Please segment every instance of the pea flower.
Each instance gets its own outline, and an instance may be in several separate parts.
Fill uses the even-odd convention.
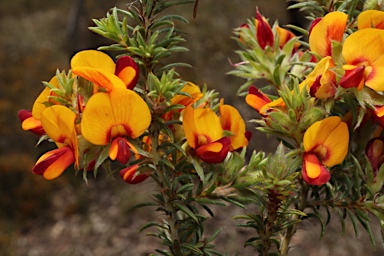
[[[126,56],[119,58],[116,64],[108,55],[102,52],[94,50],[85,50],[74,55],[71,60],[71,68],[73,73],[90,81],[98,88],[103,88],[108,91],[109,91],[115,88],[124,88],[133,89],[137,82],[139,74],[139,70],[137,65],[130,57]]]
[[[343,38],[346,26],[348,15],[342,12],[335,11],[337,12],[331,12],[326,15],[322,18],[315,21],[311,28],[309,38],[309,43],[310,49],[321,57],[332,56],[332,41],[341,42]]]
[[[311,96],[321,99],[326,99],[334,96],[336,92],[336,74],[331,70],[334,66],[331,56],[326,56],[318,62],[312,72],[307,76],[303,82],[299,86],[301,90],[306,85],[309,92]]]
[[[71,164],[75,163],[75,167],[78,167],[79,162],[78,157],[78,143],[75,125],[76,114],[66,107],[59,105],[55,105],[44,110],[41,114],[41,123],[46,133],[56,144],[58,148],[50,151],[42,155],[37,161],[32,170],[33,173],[41,175],[48,180],[54,179],[61,175]]]
[[[130,157],[129,148],[135,152],[135,147],[125,138],[128,137],[135,139],[144,133],[151,123],[151,115],[148,107],[145,101],[134,91],[125,89],[115,89],[107,93],[100,92],[93,95],[89,100],[84,110],[81,122],[81,131],[84,138],[92,144],[105,146],[111,143],[109,155],[112,161],[116,159],[123,164],[127,163]]]
[[[344,88],[357,87],[360,91],[364,85],[376,91],[384,91],[384,79],[383,75],[384,69],[384,30],[371,28],[367,28],[365,29],[359,30],[347,37],[344,43],[342,51],[342,55],[346,64],[342,66],[346,72],[339,82],[340,86]]]
[[[305,182],[311,185],[322,185],[329,181],[330,177],[330,174],[326,167],[332,167],[343,162],[348,152],[349,140],[349,133],[347,124],[341,121],[341,117],[333,116],[320,121],[318,121],[311,125],[304,134],[303,143],[305,152],[303,158],[302,175]]]
[[[205,162],[210,163],[221,163],[226,157],[231,145],[231,140],[227,137],[223,137],[223,130],[218,116],[209,108],[201,108],[195,109],[191,106],[185,107],[185,109],[182,123],[187,141],[190,147],[194,149],[195,155]]]

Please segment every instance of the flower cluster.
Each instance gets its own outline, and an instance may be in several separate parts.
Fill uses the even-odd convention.
[[[376,10],[365,10],[357,17],[357,21],[348,21],[348,15],[340,11],[331,12],[323,17],[314,19],[308,32],[309,38],[309,49],[305,50],[295,47],[300,45],[299,40],[293,33],[281,28],[276,24],[271,28],[266,19],[257,11],[254,28],[251,24],[243,25],[239,31],[239,42],[247,51],[239,53],[244,61],[236,65],[237,70],[233,74],[250,78],[250,66],[260,65],[259,73],[254,75],[245,86],[259,78],[267,79],[279,90],[280,98],[265,93],[253,85],[249,86],[245,101],[262,116],[266,130],[275,134],[277,133],[293,140],[302,153],[302,177],[310,185],[323,185],[331,179],[329,168],[342,163],[349,151],[350,132],[365,124],[369,117],[381,127],[383,99],[382,94],[384,81],[381,74],[382,64],[383,31],[381,25],[384,19],[384,12]],[[299,79],[300,83],[292,80],[293,76]],[[285,65],[285,73],[280,71]],[[283,75],[278,80],[276,74]]]
[[[54,142],[58,148],[43,154],[32,169],[33,173],[42,175],[47,179],[53,179],[61,175],[73,163],[76,170],[92,171],[97,169],[105,159],[106,153],[111,161],[118,161],[123,167],[120,172],[122,178],[129,183],[137,183],[148,177],[151,173],[136,173],[139,165],[131,162],[139,161],[146,162],[145,158],[150,159],[151,140],[147,137],[153,114],[147,103],[151,98],[134,90],[139,78],[139,67],[130,56],[119,57],[116,63],[106,54],[100,51],[87,50],[77,53],[71,60],[71,70],[67,73],[58,73],[47,83],[46,87],[36,100],[31,111],[21,110],[19,116],[24,130],[29,130]],[[165,121],[182,120],[183,135],[179,136],[178,141],[182,141],[186,137],[191,154],[208,163],[222,163],[229,152],[242,148],[248,144],[246,136],[245,124],[238,111],[231,106],[224,104],[222,99],[219,107],[220,111],[220,119],[207,103],[202,102],[194,108],[193,104],[202,98],[203,94],[198,86],[190,82],[183,85],[178,94],[174,95],[167,104],[171,106],[182,106],[160,114]],[[160,142],[168,141],[166,136],[161,135]],[[180,130],[175,123],[169,127],[175,130]],[[131,158],[132,152],[135,157]]]

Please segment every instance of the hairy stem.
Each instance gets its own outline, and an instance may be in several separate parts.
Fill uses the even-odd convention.
[[[297,224],[293,224],[287,228],[287,230],[285,234],[282,238],[280,246],[280,252],[282,256],[287,255],[290,247],[289,247],[291,240],[295,233],[297,229]],[[301,186],[301,190],[299,203],[297,205],[297,210],[302,211],[306,208],[307,203],[308,187],[306,184],[302,183]],[[300,216],[301,215],[295,214],[291,217],[291,221],[299,220]]]

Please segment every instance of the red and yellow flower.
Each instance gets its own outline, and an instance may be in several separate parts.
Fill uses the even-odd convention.
[[[348,15],[342,12],[336,12],[338,11],[329,13],[322,18],[315,21],[311,28],[309,39],[310,50],[322,57],[332,56],[332,41],[341,42],[343,38],[348,18]]]
[[[311,96],[321,99],[326,99],[334,96],[336,92],[336,74],[331,70],[334,66],[332,59],[329,55],[320,60],[317,64],[314,69],[305,79],[299,86],[301,90],[305,85]]]
[[[365,29],[359,30],[347,37],[344,43],[342,51],[342,55],[346,64],[342,66],[345,72],[339,83],[341,87],[348,88],[355,87],[361,90],[364,85],[376,91],[384,91],[384,30],[371,28],[367,28]]]
[[[190,147],[194,149],[195,155],[205,162],[212,163],[220,163],[226,158],[231,146],[231,140],[227,137],[223,137],[223,131],[219,117],[209,108],[201,108],[195,109],[191,106],[185,107],[185,109],[182,123],[187,141]]]
[[[142,135],[150,125],[151,121],[151,115],[148,107],[145,101],[134,91],[125,89],[115,89],[107,93],[98,93],[93,95],[89,100],[83,114],[81,124],[81,129],[83,137],[92,144],[105,146],[111,143],[109,157],[113,160],[117,159],[124,164],[129,160],[130,156],[129,148],[135,152],[135,147],[125,138],[128,137],[134,139]]]
[[[135,86],[138,79],[139,73],[138,65],[128,56],[121,57],[116,63],[106,54],[102,52],[94,50],[85,50],[74,55],[71,60],[71,68],[73,73],[90,81],[95,85],[95,92],[97,92],[99,87],[109,91],[115,88],[126,88],[131,89]]]
[[[343,162],[348,152],[349,140],[349,133],[347,124],[341,121],[341,117],[333,116],[320,121],[318,121],[311,125],[304,134],[303,143],[305,152],[303,158],[302,175],[305,182],[311,185],[322,185],[329,181],[330,177],[330,174],[326,167],[332,167]]]
[[[75,126],[76,114],[66,107],[59,105],[55,105],[44,110],[41,114],[41,123],[46,133],[56,144],[58,148],[50,151],[42,155],[38,160],[32,170],[33,173],[41,175],[46,179],[49,180],[53,179],[61,175],[73,162],[77,168],[79,164],[79,158],[77,134]]]

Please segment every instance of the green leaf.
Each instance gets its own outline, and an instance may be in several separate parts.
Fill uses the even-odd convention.
[[[159,228],[162,229],[168,230],[169,228],[168,226],[164,224],[160,224],[156,222],[150,222],[142,226],[139,230],[139,232],[141,232],[146,229],[154,226]]]
[[[199,162],[199,160],[193,157],[192,158],[192,163],[194,167],[196,172],[198,175],[200,179],[200,180],[204,182],[205,180],[204,170],[203,169]]]
[[[195,214],[189,209],[185,206],[177,202],[174,202],[175,206],[176,206],[182,211],[188,215],[190,217],[197,223],[199,223],[199,221]]]
[[[180,245],[180,247],[196,253],[199,255],[204,255],[204,254],[200,249],[195,246],[191,244],[188,244],[184,243]]]

